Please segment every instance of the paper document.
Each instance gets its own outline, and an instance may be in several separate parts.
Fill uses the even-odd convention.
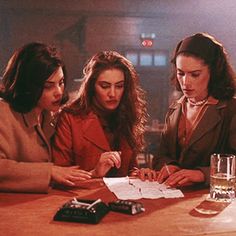
[[[148,181],[142,181],[139,179],[133,178],[129,178],[128,176],[126,177],[116,178],[118,177],[110,178],[104,177],[103,180],[106,185],[109,189],[109,190],[115,194],[118,199],[126,200],[129,199],[138,199],[145,198],[149,199],[166,198],[177,198],[184,197],[183,193],[179,190],[174,188],[170,188],[168,187],[164,184],[160,184],[155,181],[151,182],[147,180]]]

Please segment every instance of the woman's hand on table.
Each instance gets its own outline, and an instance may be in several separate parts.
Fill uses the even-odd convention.
[[[134,168],[130,174],[131,177],[137,177],[141,179],[143,181],[147,180],[152,181],[156,181],[159,183],[164,183],[169,186],[172,187],[178,187],[191,185],[194,183],[200,183],[205,181],[205,178],[203,172],[199,170],[180,169],[180,167],[173,165],[167,165],[169,166],[164,166],[160,171],[156,171],[149,168],[145,168],[137,169],[139,168]]]
[[[180,167],[179,167],[175,165],[164,165],[161,169],[160,171],[157,179],[158,183],[162,183],[166,180],[167,180],[169,176],[176,172],[180,170]]]
[[[121,152],[116,151],[112,151],[110,152],[106,152],[102,153],[100,158],[95,168],[91,172],[93,177],[104,177],[109,170],[113,167],[120,168],[121,164],[121,160],[120,156]]]
[[[52,180],[56,182],[65,186],[76,186],[78,182],[90,179],[92,178],[92,174],[90,172],[80,169],[79,170],[79,166],[63,167],[54,165],[52,168],[52,171],[51,176]]]
[[[166,181],[165,182],[166,185],[173,187],[178,187],[191,185],[194,183],[200,183],[205,181],[205,178],[203,172],[200,170],[196,170],[182,169],[170,175]]]

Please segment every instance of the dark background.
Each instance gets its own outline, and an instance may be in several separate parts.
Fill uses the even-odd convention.
[[[15,49],[28,42],[39,41],[56,45],[61,51],[67,67],[69,78],[69,89],[72,94],[81,86],[79,80],[82,75],[82,69],[87,59],[96,52],[103,50],[115,50],[126,56],[128,52],[155,54],[161,52],[167,57],[167,63],[163,66],[135,66],[140,75],[143,88],[147,91],[148,109],[150,116],[149,122],[158,119],[162,124],[169,102],[177,95],[172,91],[169,80],[170,68],[169,60],[176,43],[184,37],[197,32],[207,32],[213,35],[225,45],[234,67],[236,63],[236,5],[234,0],[137,0],[19,0],[0,0],[0,69],[2,73],[9,58]],[[152,47],[146,48],[141,45],[141,33],[156,35]]]

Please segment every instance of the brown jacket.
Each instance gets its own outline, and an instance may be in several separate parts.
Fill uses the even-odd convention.
[[[97,117],[93,112],[89,113],[86,117],[82,117],[78,115],[73,115],[67,112],[63,112],[58,122],[53,145],[52,149],[53,153],[54,161],[57,165],[65,166],[74,165],[79,165],[81,169],[89,171],[94,169],[100,157],[103,152],[111,151],[111,149],[105,135],[101,125]],[[133,168],[136,164],[136,156],[124,138],[121,142],[121,166],[118,170],[114,168],[111,172],[109,171],[112,176],[124,176],[128,175],[128,171]]]
[[[180,152],[177,138],[178,126],[181,113],[181,103],[174,103],[170,107],[166,117],[166,125],[165,130],[162,134],[160,146],[157,154],[154,155],[153,168],[160,169],[165,163],[168,164],[172,163],[178,165],[182,168],[193,169],[201,169],[205,175],[206,183],[209,183],[209,177],[210,155],[213,153],[229,153],[236,154],[236,99],[233,99],[227,102],[220,101],[218,104],[209,106],[203,116],[191,137],[188,145]]]
[[[37,120],[33,112],[23,114],[13,111],[5,101],[0,100],[0,179],[0,191],[13,192],[47,192],[49,187],[52,163],[50,163],[50,153],[51,155],[50,145],[48,141],[54,130],[54,128],[48,123],[51,118],[50,114],[45,114],[43,128],[36,128]],[[43,131],[47,131],[47,138],[45,135]]]

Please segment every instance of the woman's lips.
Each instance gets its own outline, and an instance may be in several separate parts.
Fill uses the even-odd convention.
[[[183,92],[193,92],[195,90],[191,89],[183,89]]]
[[[109,100],[111,101],[106,101],[106,103],[111,104],[116,104],[117,102],[117,100]]]
[[[52,103],[54,106],[59,106],[61,104],[61,100],[62,99],[58,100]]]

